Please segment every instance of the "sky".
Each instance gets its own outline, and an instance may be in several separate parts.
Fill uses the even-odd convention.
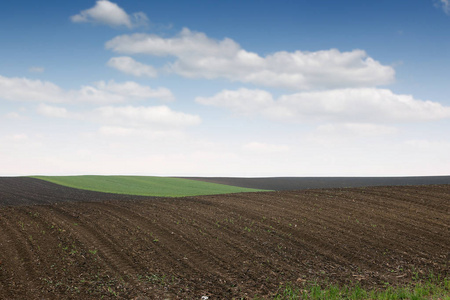
[[[26,1],[0,2],[0,176],[37,175],[79,175],[84,174],[176,176],[421,176],[450,174],[450,0],[342,1],[192,0],[142,1],[132,0]]]

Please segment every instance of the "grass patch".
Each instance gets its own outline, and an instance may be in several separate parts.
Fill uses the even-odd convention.
[[[422,300],[429,299],[450,300],[450,278],[445,278],[440,282],[433,280],[411,284],[406,286],[390,287],[380,290],[366,290],[358,285],[350,287],[346,286],[342,287],[335,285],[328,285],[324,287],[316,283],[311,283],[301,287],[288,283],[280,287],[273,299],[282,300],[312,299],[317,300],[334,300],[347,299],[351,300],[364,299],[373,299],[394,300],[401,299]]]
[[[263,191],[264,190],[237,187],[228,185],[218,184],[186,179],[165,177],[133,176],[105,176],[87,175],[85,176],[33,176],[35,178],[47,181],[64,186],[86,190],[110,193],[147,196],[172,197],[194,196],[201,195],[226,194],[230,193],[251,192]]]

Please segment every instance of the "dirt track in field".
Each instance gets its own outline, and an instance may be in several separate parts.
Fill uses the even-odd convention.
[[[324,280],[342,284],[358,282],[367,287],[381,287],[387,282],[397,284],[410,282],[415,273],[425,277],[431,272],[449,277],[450,233],[450,185],[382,187],[271,192],[177,198],[137,198],[89,192],[66,188],[57,191],[54,185],[37,180],[17,178],[7,182],[0,180],[0,259],[0,299],[86,299],[113,298],[138,299],[200,299],[202,295],[214,299],[261,296],[270,297],[281,283],[290,282],[301,285],[308,280]],[[98,200],[91,202],[71,202],[75,200]],[[7,205],[17,200],[23,205]],[[42,200],[53,204],[38,204]]]

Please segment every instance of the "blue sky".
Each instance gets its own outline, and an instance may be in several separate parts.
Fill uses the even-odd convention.
[[[450,100],[448,94],[450,58],[450,3],[446,0],[379,1],[82,1],[11,1],[0,5],[0,175],[58,174],[130,174],[153,175],[250,176],[360,176],[443,175],[450,171]]]

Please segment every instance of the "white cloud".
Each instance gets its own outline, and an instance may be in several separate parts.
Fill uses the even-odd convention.
[[[412,148],[416,150],[433,152],[434,151],[439,150],[439,152],[448,154],[450,151],[450,142],[446,140],[436,140],[415,139],[413,140],[409,140],[403,143],[407,146]]]
[[[37,109],[38,113],[46,117],[72,119],[84,122],[101,124],[98,133],[104,136],[160,138],[163,137],[167,138],[170,137],[174,138],[181,135],[184,128],[201,124],[201,119],[199,116],[175,111],[166,106],[104,106],[89,110],[78,112],[73,112],[69,111],[65,108],[44,104],[40,104]]]
[[[201,123],[201,119],[199,116],[171,110],[168,106],[102,106],[91,110],[87,110],[79,112],[73,112],[69,111],[65,108],[44,104],[40,104],[37,109],[38,114],[52,118],[70,119],[77,120],[81,122],[95,123],[101,125],[97,133],[103,136],[107,136],[143,138],[173,138],[180,137],[186,127],[194,126]]]
[[[168,101],[174,100],[174,96],[170,90],[166,88],[160,87],[156,89],[151,88],[148,86],[141,85],[137,83],[132,81],[128,81],[123,83],[117,83],[112,80],[108,82],[100,81],[95,84],[98,89],[107,92],[125,97],[130,97],[144,99],[148,99],[153,98]]]
[[[398,95],[387,89],[363,88],[359,89],[344,89],[316,92],[307,92],[281,96],[277,102],[277,106],[283,108],[281,113],[274,111],[268,111],[266,114],[273,117],[282,119],[292,117],[293,120],[308,118],[312,118],[320,120],[327,120],[351,122],[401,122],[428,121],[441,119],[450,117],[450,107],[446,107],[437,102],[417,100],[410,95]]]
[[[157,106],[102,106],[91,110],[74,113],[62,107],[44,104],[38,105],[37,112],[41,115],[54,118],[70,118],[82,121],[88,121],[102,124],[102,133],[112,135],[128,135],[132,132],[137,132],[136,129],[154,129],[166,131],[171,130],[178,130],[183,128],[200,124],[202,119],[198,116],[176,111],[174,111],[165,105]]]
[[[140,128],[132,127],[110,126],[101,126],[98,131],[101,136],[119,138],[137,138],[142,139],[142,138],[155,140],[156,139],[162,140],[163,139],[179,140],[183,137],[183,133],[179,130],[169,129],[164,129],[156,130],[152,128]]]
[[[281,145],[276,144],[272,144],[257,142],[251,142],[244,145],[242,146],[243,150],[256,153],[264,154],[271,153],[275,153],[286,152],[290,150],[290,148],[288,145],[280,144]]]
[[[210,98],[204,97],[197,97],[196,102],[204,105],[208,105],[226,108],[238,113],[249,114],[264,110],[270,108],[274,107],[274,101],[272,96],[269,92],[261,90],[255,90],[243,88],[237,90],[224,90]]]
[[[118,126],[103,126],[99,129],[99,133],[103,135],[110,136],[123,136],[136,135],[137,131],[135,128],[122,127]]]
[[[173,95],[169,89],[160,87],[155,89],[130,81],[122,83],[117,83],[114,81],[100,81],[91,86],[90,85],[84,86],[77,90],[72,90],[66,91],[53,83],[47,81],[35,80],[24,78],[9,78],[0,75],[0,99],[23,102],[58,103],[77,103],[81,102],[88,103],[101,103],[105,104],[112,103],[125,103],[131,101],[135,101],[149,99],[158,99],[168,101],[174,99]]]
[[[172,56],[176,58],[174,62],[166,65],[166,70],[188,78],[205,78],[209,79],[220,78],[266,86],[287,88],[295,90],[348,87],[371,87],[390,83],[394,80],[395,72],[392,67],[383,65],[371,58],[362,50],[356,50],[344,52],[334,49],[312,52],[297,51],[293,52],[282,51],[263,56],[242,49],[238,43],[228,38],[218,41],[208,37],[203,33],[193,32],[186,28],[173,38],[164,38],[156,35],[144,34],[122,35],[114,38],[106,43],[106,48],[118,53],[135,54],[145,54],[155,56]]]
[[[157,71],[154,67],[147,65],[141,63],[134,60],[133,58],[125,56],[121,57],[114,57],[110,59],[107,63],[108,66],[114,68],[127,74],[139,77],[143,76],[152,77],[157,77]]]
[[[18,113],[16,112],[11,112],[6,114],[5,113],[5,117],[12,120],[19,120],[24,118]]]
[[[34,66],[35,67],[31,67],[27,70],[29,70],[29,72],[36,73],[42,73],[46,70],[42,67],[38,67]]]
[[[69,115],[67,109],[60,107],[51,106],[46,104],[42,104],[38,106],[37,112],[40,114],[48,117],[61,118],[67,118]]]
[[[345,123],[341,124],[327,124],[319,125],[313,135],[329,136],[327,137],[336,136],[347,136],[353,138],[363,136],[382,136],[391,135],[397,133],[398,129],[394,127],[382,125],[366,123]]]
[[[62,89],[53,83],[47,81],[33,80],[25,78],[9,78],[0,75],[0,99],[15,101],[28,101],[51,102],[57,103],[64,101],[63,95],[64,93]]]
[[[138,107],[130,106],[119,107],[108,106],[97,108],[93,113],[93,118],[105,124],[129,127],[142,127],[153,128],[174,129],[197,125],[201,123],[200,117],[196,115],[192,115],[180,112],[173,111],[169,107],[165,106]]]
[[[450,15],[450,1],[448,0],[436,0],[435,2],[435,6],[442,8],[445,13],[449,15]]]
[[[313,121],[326,121],[356,123],[401,122],[429,121],[450,118],[450,107],[444,106],[437,102],[417,100],[410,95],[398,95],[387,89],[366,88],[340,89],[324,91],[304,92],[280,96],[277,100],[273,100],[266,91],[241,89],[236,91],[225,90],[209,98],[200,97],[195,99],[198,103],[231,109],[236,112],[247,114],[252,110],[254,114],[260,115],[273,120],[296,122]],[[256,99],[265,99],[259,102],[248,96],[253,94]]]
[[[131,16],[128,14],[120,7],[116,4],[107,0],[98,0],[95,6],[89,9],[81,11],[80,13],[71,17],[72,22],[79,23],[84,22],[105,24],[114,27],[125,26],[131,29],[131,28],[146,25],[148,22],[148,18],[143,12],[139,12],[135,13]]]

